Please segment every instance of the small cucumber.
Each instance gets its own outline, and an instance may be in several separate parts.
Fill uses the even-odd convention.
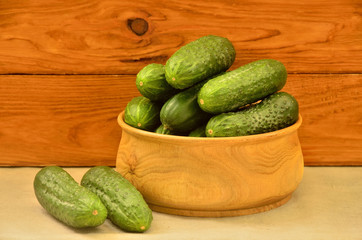
[[[205,81],[197,84],[192,87],[181,92],[175,95],[168,100],[162,107],[160,114],[160,119],[165,128],[175,132],[188,133],[197,127],[205,123],[210,119],[211,115],[201,110],[197,102],[197,94],[200,89],[205,82]]]
[[[285,92],[279,92],[269,96],[260,102],[242,110],[236,112],[222,113],[211,118],[207,124],[206,129],[206,133],[207,137],[221,137],[240,136],[257,134],[275,131],[289,126],[293,124],[298,120],[299,115],[298,103],[293,96]]]
[[[166,128],[165,128],[163,124],[161,124],[155,131],[155,133],[167,135],[172,135],[172,134],[171,130],[170,130]]]
[[[108,211],[108,217],[115,225],[128,232],[144,232],[149,228],[153,219],[152,212],[143,198],[140,192],[126,179],[122,175],[111,168],[106,166],[97,166],[88,170],[81,180],[81,185],[87,188],[99,196]]]
[[[97,195],[80,185],[63,169],[57,166],[48,166],[43,168],[36,174],[33,185],[36,197],[39,202],[44,209],[57,219],[69,226],[77,228],[94,227],[102,224],[107,217],[107,210]]]
[[[164,65],[160,64],[153,63],[146,66],[140,70],[136,77],[136,86],[140,93],[145,97],[153,101],[157,101],[164,102],[168,99],[173,95],[177,93],[178,91],[169,85],[166,80],[165,73],[165,69]]]
[[[185,136],[185,133],[177,132],[171,130],[166,128],[165,127],[162,123],[155,131],[155,133],[166,135],[170,135]]]
[[[236,110],[245,105],[253,103],[264,98],[269,95],[274,93],[282,89],[286,82],[287,76],[287,72],[285,66],[279,61],[271,59],[263,59],[245,65],[209,80],[201,89],[198,96],[198,102],[202,110],[213,114],[217,114]]]
[[[191,137],[206,137],[205,128],[206,128],[206,124],[203,125],[190,132],[189,135]]]
[[[235,59],[235,50],[231,42],[226,38],[212,35],[208,35],[191,42],[182,47],[171,56],[166,63],[165,68],[166,81],[173,87],[179,89],[185,89],[192,86],[198,82],[202,81],[228,69],[233,63]]]
[[[149,131],[153,131],[160,125],[160,121],[159,117],[160,109],[161,107],[156,103],[151,101],[147,98],[143,96],[139,96],[134,98],[127,104],[124,116],[124,119],[126,123],[133,127]]]

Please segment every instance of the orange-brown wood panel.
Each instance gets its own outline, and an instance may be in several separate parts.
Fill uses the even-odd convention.
[[[115,120],[118,114],[132,97],[139,95],[134,83],[136,73],[145,65],[151,63],[164,63],[181,46],[204,35],[213,34],[229,38],[236,48],[237,56],[232,69],[248,62],[263,58],[273,58],[282,61],[290,73],[285,90],[293,94],[298,99],[304,122],[300,130],[300,137],[306,165],[362,165],[362,2],[358,0],[318,0],[314,1],[260,0],[241,1],[228,0],[198,1],[152,1],[78,0],[65,2],[54,1],[10,1],[0,0],[0,165],[27,166],[54,164],[68,166],[114,165],[121,132]]]
[[[115,165],[117,150],[121,136],[121,130],[116,121],[117,116],[134,96],[140,95],[135,86],[135,75],[111,75],[53,76],[49,75],[37,76],[11,75],[13,76],[0,76],[0,166],[28,166],[53,164],[67,166]],[[299,134],[306,165],[362,165],[362,74],[289,74],[287,84],[283,90],[293,94],[298,100],[303,121]]]
[[[228,37],[233,43],[237,51],[236,66],[262,58],[274,58],[283,62],[290,73],[362,73],[362,0],[302,0],[298,1],[282,0],[259,0],[241,1],[229,0],[197,1],[191,0],[159,1],[139,0],[141,1],[120,0],[30,1],[21,0],[15,1],[0,0],[0,74],[24,73],[35,74],[136,74],[142,66],[152,62],[164,63],[173,52],[183,45],[204,35],[213,34]]]
[[[127,102],[138,93],[134,83],[134,76],[44,76],[0,76],[0,165],[21,166],[54,164],[71,166],[104,165],[115,165],[116,154],[121,134],[121,130],[116,122],[117,114],[124,109]]]
[[[295,96],[300,105],[300,112],[303,118],[303,122],[299,132],[299,134],[306,165],[362,165],[362,74],[299,74],[290,76],[284,90]]]

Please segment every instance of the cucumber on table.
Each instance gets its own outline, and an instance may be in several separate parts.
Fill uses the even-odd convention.
[[[170,98],[170,97],[179,91],[170,86],[166,80],[165,73],[165,69],[164,65],[160,64],[153,63],[146,66],[140,70],[136,77],[136,86],[140,93],[145,97],[153,101],[158,101],[163,102]]]
[[[116,225],[125,231],[132,232],[144,232],[149,228],[153,219],[152,212],[143,198],[140,192],[126,179],[122,175],[111,168],[106,166],[97,166],[88,170],[81,180],[81,185],[87,188],[99,196],[108,211],[108,218]]]
[[[107,217],[107,210],[97,195],[80,185],[63,169],[57,166],[49,166],[43,168],[36,174],[33,185],[36,197],[41,205],[48,212],[57,219],[69,226],[77,228],[94,227],[101,225]]]
[[[188,133],[193,130],[197,127],[203,124],[212,116],[208,113],[202,111],[197,102],[197,93],[206,81],[202,82],[198,83],[192,87],[181,92],[175,95],[168,100],[162,107],[160,113],[160,119],[165,128],[175,132],[184,133]]]
[[[228,69],[233,63],[235,59],[235,50],[231,42],[226,38],[212,35],[208,35],[191,42],[182,47],[171,56],[166,63],[165,68],[166,81],[173,87],[179,89],[185,89],[192,86],[198,82],[202,81]]]
[[[206,133],[207,137],[224,137],[241,136],[257,134],[275,131],[289,126],[293,124],[298,120],[299,114],[298,103],[293,96],[285,92],[278,92],[267,97],[261,101],[261,102],[239,111],[235,112],[222,113],[211,118],[207,124],[206,129]]]
[[[202,110],[214,114],[219,114],[225,112],[233,111],[245,105],[253,103],[261,99],[282,89],[286,82],[287,78],[287,72],[285,66],[279,61],[271,59],[264,59],[255,61],[240,67],[234,70],[213,78],[208,81],[201,89],[198,95],[198,102]]]
[[[161,106],[156,103],[143,96],[133,98],[126,106],[124,117],[124,121],[129,125],[141,129],[149,131],[153,131],[160,125],[160,121],[159,117]]]

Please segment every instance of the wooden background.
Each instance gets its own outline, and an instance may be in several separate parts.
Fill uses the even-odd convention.
[[[28,1],[22,0],[14,1],[0,0],[0,166],[32,166],[54,164],[65,166],[115,165],[117,149],[121,136],[121,131],[115,119],[132,97],[140,95],[135,86],[135,75],[144,66],[151,63],[164,63],[181,46],[204,35],[211,34],[227,37],[233,42],[237,52],[236,60],[232,69],[249,62],[264,58],[273,58],[284,62],[289,74],[287,84],[284,89],[295,96],[300,104],[300,111],[304,120],[299,134],[306,165],[362,165],[362,0],[248,0],[244,1],[222,0],[205,1],[183,0],[154,1],[82,0],[66,1],[48,0]]]

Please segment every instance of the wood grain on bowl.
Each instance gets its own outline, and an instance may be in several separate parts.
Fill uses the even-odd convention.
[[[286,203],[302,179],[304,165],[302,152],[297,132],[302,122],[301,118],[293,125],[284,129],[269,133],[248,136],[215,138],[199,138],[158,134],[141,130],[131,127],[124,122],[123,113],[118,116],[118,121],[123,130],[123,134],[118,151],[116,169],[138,189],[153,210],[173,214],[191,216],[215,217],[245,215],[269,210]]]

